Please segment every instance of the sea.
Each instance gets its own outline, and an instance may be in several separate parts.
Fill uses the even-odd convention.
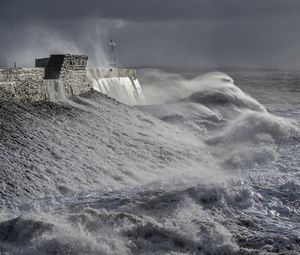
[[[146,101],[139,105],[129,106],[96,91],[91,91],[73,98],[32,103],[0,100],[0,254],[45,255],[120,254],[167,255],[278,254],[293,255],[300,254],[300,71],[258,69],[182,70],[145,68],[138,71],[138,76]]]

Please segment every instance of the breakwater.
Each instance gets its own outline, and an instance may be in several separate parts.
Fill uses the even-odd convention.
[[[36,68],[10,68],[0,69],[0,97],[6,100],[29,101],[33,102],[38,101],[66,98],[86,92],[92,89],[94,89],[116,99],[121,102],[128,104],[138,104],[144,101],[143,93],[140,85],[136,77],[136,69],[96,68],[88,69],[87,66],[88,57],[84,55],[58,54],[60,55],[52,55],[48,58],[36,59],[35,64]],[[99,84],[105,84],[100,87]]]

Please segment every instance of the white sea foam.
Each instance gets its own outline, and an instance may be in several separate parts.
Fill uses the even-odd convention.
[[[65,101],[66,99],[63,82],[61,81],[63,80],[46,80],[45,81],[47,88],[48,99],[51,101],[55,102],[56,101]]]
[[[2,103],[0,133],[3,138],[0,144],[0,155],[2,176],[0,199],[3,209],[0,226],[0,252],[6,254],[219,254],[293,253],[299,251],[299,169],[299,127],[296,120],[272,114],[260,103],[237,87],[229,76],[222,73],[212,73],[191,79],[186,79],[182,76],[152,71],[148,76],[154,84],[146,84],[146,96],[150,102],[159,104],[134,108],[125,106],[94,91],[60,104],[54,102],[31,104]],[[106,94],[113,93],[133,103],[132,87],[119,91],[114,91],[115,84],[95,81],[100,91]],[[155,98],[155,88],[161,94]]]
[[[145,104],[145,98],[140,84],[138,80],[134,77],[118,77],[102,78],[97,75],[97,71],[89,74],[90,78],[93,83],[93,89],[109,96],[125,104],[130,105],[134,105]]]

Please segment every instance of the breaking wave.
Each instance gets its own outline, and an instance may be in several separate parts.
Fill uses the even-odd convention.
[[[218,72],[187,79],[180,75],[151,70],[144,73],[144,89],[149,105],[134,107],[126,106],[96,91],[92,91],[66,101],[32,103],[0,102],[0,136],[1,184],[0,199],[2,207],[0,227],[0,254],[183,254],[296,254],[300,251],[299,200],[300,200],[299,119],[271,114],[268,109],[236,85],[230,76]]]

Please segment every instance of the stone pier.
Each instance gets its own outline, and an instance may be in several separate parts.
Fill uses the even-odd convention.
[[[36,59],[35,62],[36,68],[14,68],[0,69],[0,97],[3,99],[14,99],[18,101],[37,101],[46,100],[50,98],[49,92],[51,84],[50,80],[60,80],[63,85],[63,89],[66,97],[69,97],[73,95],[78,95],[91,89],[92,87],[92,81],[88,78],[93,76],[105,78],[122,77],[136,77],[136,69],[95,68],[87,69],[87,65],[88,57],[84,55],[56,54],[57,55],[52,55],[48,58]]]

